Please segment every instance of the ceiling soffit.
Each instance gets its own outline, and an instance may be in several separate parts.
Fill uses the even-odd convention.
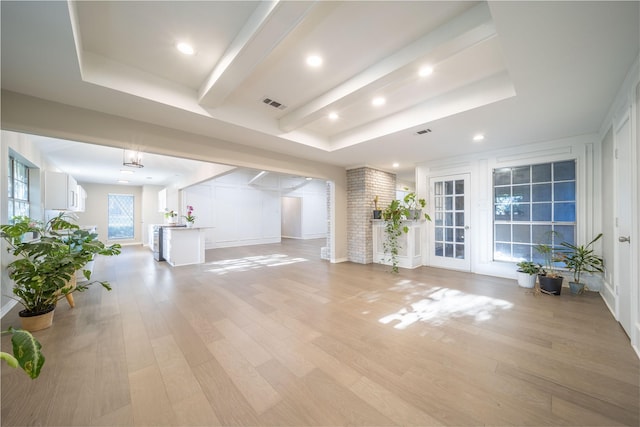
[[[328,151],[340,149],[515,96],[515,91],[503,60],[499,38],[486,3],[407,2],[405,11],[400,7],[389,9],[387,2],[266,2],[69,2],[69,8],[82,77],[84,81],[194,113]],[[357,41],[342,44],[335,34],[343,36],[349,29],[359,38],[381,37],[386,45],[373,57],[357,47]],[[352,58],[348,63],[326,63],[313,81],[307,74],[315,71],[300,67],[305,54],[319,52],[329,60],[337,56]],[[173,45],[184,37],[196,45],[197,53],[191,57],[178,57]],[[383,108],[373,109],[371,98],[384,95],[388,102]],[[430,77],[420,78],[417,71],[426,63],[435,69]],[[262,102],[265,96],[284,104],[279,109]],[[426,17],[424,26],[410,17],[420,13]],[[337,112],[339,119],[331,122],[327,117],[330,112]],[[393,21],[390,10],[406,14],[397,16],[399,23]],[[354,28],[343,28],[347,21]]]

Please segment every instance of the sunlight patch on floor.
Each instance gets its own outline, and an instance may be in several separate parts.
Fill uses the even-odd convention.
[[[275,267],[308,261],[307,259],[298,257],[293,258],[283,254],[270,254],[272,255],[255,256],[233,259],[223,260],[206,263],[205,266],[209,268],[206,271],[220,275],[232,272],[238,272],[267,267]]]
[[[465,293],[459,290],[439,287],[420,292],[423,298],[410,304],[409,307],[403,307],[395,313],[382,317],[379,322],[385,324],[394,324],[395,329],[404,329],[417,322],[424,322],[439,326],[452,318],[471,317],[477,322],[489,320],[497,310],[507,310],[512,308],[513,304],[507,301],[489,297]],[[399,286],[406,290],[414,287],[416,285],[400,284]]]

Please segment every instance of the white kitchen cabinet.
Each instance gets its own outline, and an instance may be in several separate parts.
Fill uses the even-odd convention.
[[[45,171],[45,209],[56,210],[77,210],[79,205],[78,186],[76,180],[68,174],[59,172]]]
[[[163,227],[163,258],[173,267],[185,265],[204,263],[205,257],[204,233],[202,228],[170,227]]]
[[[83,187],[79,185],[77,185],[77,195],[78,199],[77,201],[77,205],[74,209],[79,212],[84,212],[86,207],[86,202],[87,194]]]

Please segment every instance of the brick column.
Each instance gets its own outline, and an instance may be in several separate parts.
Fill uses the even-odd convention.
[[[372,222],[375,196],[378,196],[378,209],[384,209],[395,197],[396,175],[367,167],[347,170],[347,200],[348,220],[347,224],[348,234],[348,261],[365,264],[371,263],[373,259],[372,250]]]

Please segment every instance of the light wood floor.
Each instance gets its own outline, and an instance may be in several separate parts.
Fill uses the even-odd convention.
[[[111,293],[96,287],[83,294],[76,293],[76,309],[61,301],[52,328],[37,333],[47,359],[40,378],[33,381],[19,371],[2,366],[2,426],[235,425],[303,426],[310,425],[576,425],[639,425],[639,362],[622,330],[609,313],[599,295],[559,296],[536,295],[516,285],[516,281],[430,268],[404,270],[393,276],[384,265],[332,264],[319,260],[321,241],[285,241],[280,244],[207,251],[207,264],[176,268],[154,261],[148,249],[128,246],[119,257],[98,259],[93,278],[110,280],[115,287]],[[3,319],[2,327],[18,326],[17,307]],[[8,336],[1,341],[6,349]]]

